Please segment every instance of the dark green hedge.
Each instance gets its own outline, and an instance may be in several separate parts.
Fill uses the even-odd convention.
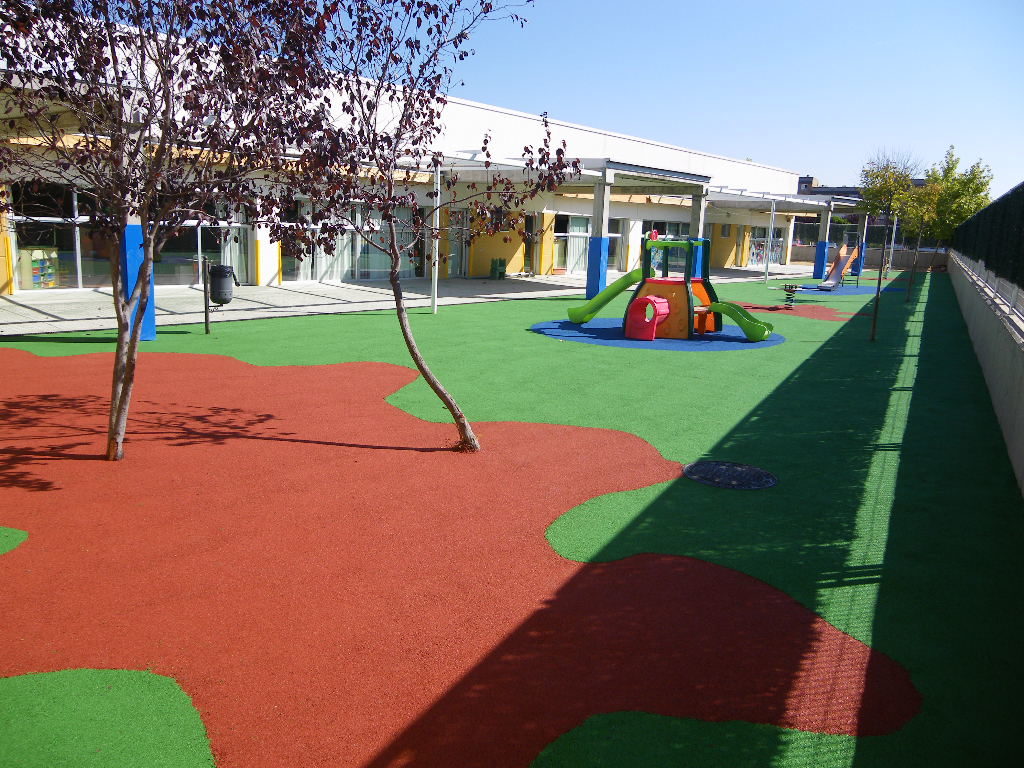
[[[1018,286],[1024,287],[1024,182],[977,213],[954,230],[953,248],[969,258],[982,262],[998,276],[1011,281]]]

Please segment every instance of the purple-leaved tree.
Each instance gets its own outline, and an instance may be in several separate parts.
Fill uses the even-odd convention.
[[[428,385],[448,409],[459,431],[458,450],[475,451],[481,447],[468,418],[420,354],[406,311],[400,277],[403,260],[411,257],[418,245],[443,236],[434,214],[437,209],[467,208],[473,213],[469,237],[512,230],[526,241],[522,212],[528,201],[544,192],[552,192],[568,177],[579,174],[579,162],[567,159],[565,144],[554,145],[545,115],[541,116],[542,134],[522,148],[518,169],[491,160],[491,135],[482,135],[479,155],[487,180],[462,182],[457,172],[445,174],[442,194],[427,192],[433,172],[441,167],[445,159],[435,146],[443,128],[443,115],[455,66],[472,54],[468,45],[471,35],[483,22],[498,20],[525,23],[511,5],[475,0],[450,0],[440,3],[406,0],[342,3],[328,21],[325,55],[328,68],[336,74],[332,121],[337,130],[321,137],[329,143],[311,149],[309,155],[323,154],[319,170],[303,189],[316,211],[300,222],[315,228],[298,230],[310,245],[329,248],[346,231],[390,256],[389,276],[401,331],[410,355]]]
[[[494,231],[494,211],[516,212],[538,192],[553,190],[574,167],[545,133],[536,149],[525,147],[521,174],[492,173],[485,185],[466,185],[449,176],[446,199],[431,199],[426,212],[416,205],[417,191],[442,158],[435,148],[454,64],[468,57],[469,34],[485,21],[504,18],[522,21],[509,6],[476,0],[393,0],[338,2],[306,0],[9,0],[0,12],[0,181],[17,190],[55,183],[76,190],[86,209],[91,237],[106,242],[118,326],[106,452],[110,461],[122,458],[138,358],[142,318],[151,299],[151,275],[163,248],[188,222],[230,215],[268,227],[275,239],[328,248],[347,231],[375,244],[390,255],[390,275],[401,330],[417,368],[448,408],[459,428],[458,448],[477,451],[479,444],[466,417],[419,354],[403,303],[399,272],[412,244],[397,232],[400,212],[412,210],[403,226],[419,240],[439,237],[428,208],[459,203],[476,208],[475,231]],[[124,274],[122,252],[137,246],[141,239],[138,273]],[[291,214],[305,203],[310,211],[314,228],[298,226]],[[0,211],[11,212],[14,200],[3,195]],[[133,226],[142,236],[128,237]]]
[[[309,0],[205,0],[197,5],[185,0],[9,0],[0,13],[0,179],[16,191],[56,184],[76,190],[89,218],[89,235],[96,241],[106,241],[117,322],[117,337],[106,450],[108,460],[121,460],[138,356],[142,317],[149,303],[154,261],[187,221],[210,219],[213,209],[254,216],[288,207],[305,175],[303,146],[327,125],[328,111],[324,98],[331,81],[317,62],[324,45],[323,16],[330,11]],[[123,274],[121,251],[140,246],[142,259],[137,274]],[[14,201],[5,194],[0,204],[8,212]]]

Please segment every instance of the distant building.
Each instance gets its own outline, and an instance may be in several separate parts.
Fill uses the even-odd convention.
[[[798,187],[797,194],[802,195],[814,195],[846,197],[862,199],[860,188],[856,186],[823,186],[815,176],[799,176],[798,181]],[[923,187],[927,181],[923,178],[914,178],[911,183],[917,187]]]
[[[824,195],[850,197],[860,199],[862,198],[859,187],[853,186],[822,186],[818,179],[812,176],[800,176],[798,179],[798,189],[797,193],[800,195]]]

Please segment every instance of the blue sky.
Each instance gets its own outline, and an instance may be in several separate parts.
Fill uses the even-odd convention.
[[[548,112],[554,118],[812,174],[828,185],[856,184],[862,164],[880,149],[910,154],[926,167],[938,163],[951,143],[966,167],[979,158],[991,167],[993,198],[1024,181],[1024,47],[1019,41],[1024,25],[1024,0],[897,0],[844,3],[811,1],[691,0],[538,0],[521,12],[530,20],[524,30],[508,22],[496,22],[479,29],[471,43],[477,54],[459,66],[453,95],[532,113]]]

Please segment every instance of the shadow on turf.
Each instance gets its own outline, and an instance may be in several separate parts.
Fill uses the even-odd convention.
[[[877,625],[874,601],[854,600],[846,607],[844,596],[871,592],[899,572],[884,554],[884,529],[878,558],[863,552],[863,509],[876,506],[869,476],[879,461],[902,457],[909,470],[916,451],[938,440],[934,427],[927,433],[909,432],[898,444],[885,441],[882,432],[894,391],[901,391],[897,377],[908,351],[908,320],[916,305],[882,297],[877,343],[868,342],[873,297],[858,316],[846,323],[712,449],[706,457],[758,465],[779,476],[780,486],[765,491],[737,493],[682,480],[669,484],[659,498],[618,531],[591,560],[613,562],[642,552],[687,555],[755,576],[846,630]],[[509,733],[510,703],[545,677],[544,658],[561,655],[556,638],[547,639],[535,630],[540,613],[524,623],[366,767],[443,765],[446,754],[470,754],[479,734]],[[738,768],[772,766],[847,768],[855,764],[879,768],[900,763],[899,754],[886,751],[894,735],[872,739],[884,756],[873,762],[861,761],[857,742],[841,746],[831,760],[810,745],[812,739],[833,738],[740,722],[741,737],[662,745],[662,751],[652,758],[651,732],[639,714],[632,728],[598,726],[582,738],[575,729],[550,745],[533,766],[644,768],[685,758],[688,764]],[[802,633],[803,649],[768,649],[764,660],[794,679],[812,653],[816,637],[809,624]],[[545,616],[570,615],[588,581],[586,565],[579,576],[567,582],[542,610]],[[772,722],[790,706],[787,686],[761,693],[761,722]],[[625,612],[602,615],[597,597],[593,619],[642,637],[645,628]],[[872,670],[844,669],[840,661],[833,674],[861,681],[861,701],[876,699],[870,688]],[[615,680],[614,669],[590,666],[594,687],[630,684]],[[923,357],[943,357],[943,339],[926,333]],[[716,690],[682,689],[678,695],[716,698]],[[737,632],[744,626],[745,605],[735,605]],[[706,736],[723,725],[706,722],[695,727]],[[913,606],[903,605],[885,616],[893,621]],[[946,316],[959,311],[946,300],[940,309]],[[754,656],[766,654],[754,641],[749,648]],[[690,630],[699,636],[703,626],[697,620]],[[913,656],[903,652],[896,660],[905,664]],[[830,708],[825,689],[820,709]],[[886,637],[888,627],[876,627],[879,637]],[[519,728],[534,729],[534,723],[518,722]],[[452,748],[462,739],[465,752]]]
[[[873,625],[874,643],[895,657],[914,661],[915,681],[925,697],[931,720],[897,734],[899,740],[864,740],[851,768],[879,768],[899,764],[938,766],[1008,766],[1020,760],[1019,738],[1014,737],[1024,712],[1018,687],[1005,682],[1024,679],[1024,664],[1019,639],[1024,632],[1022,612],[1007,607],[1018,605],[1024,584],[1018,553],[1024,548],[1024,508],[981,370],[971,346],[948,277],[932,274],[930,296],[922,317],[908,319],[909,333],[921,333],[921,352],[904,434]],[[926,277],[918,273],[912,289],[915,296]]]

